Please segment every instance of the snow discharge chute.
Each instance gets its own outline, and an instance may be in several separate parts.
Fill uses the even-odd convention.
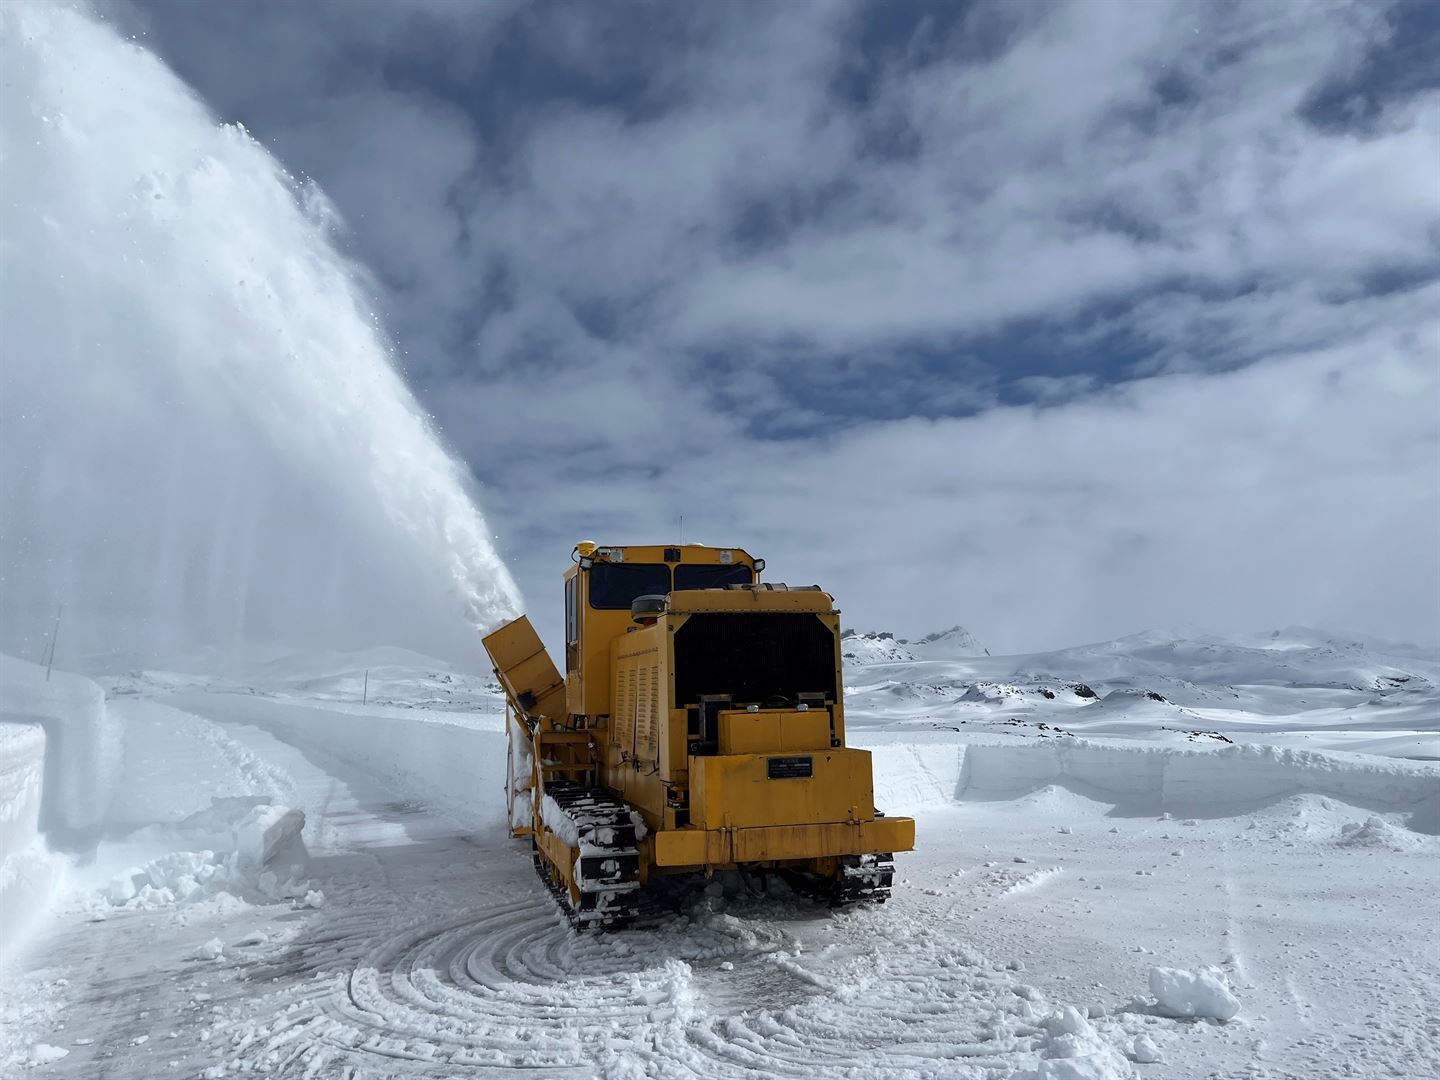
[[[0,650],[36,658],[62,604],[61,655],[121,651],[147,656],[249,645],[352,647],[387,641],[451,657],[475,651],[474,627],[490,627],[518,610],[516,589],[467,490],[467,471],[445,452],[399,374],[352,268],[328,241],[324,197],[290,177],[241,127],[218,125],[192,93],[157,59],[81,10],[57,4],[0,6],[0,65],[7,77],[0,103],[0,596]]]

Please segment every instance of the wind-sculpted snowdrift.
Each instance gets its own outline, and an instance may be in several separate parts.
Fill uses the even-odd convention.
[[[0,649],[38,659],[62,604],[59,658],[64,667],[92,654],[150,657],[276,644],[351,648],[388,641],[451,657],[473,654],[473,626],[489,626],[518,609],[516,589],[468,492],[467,472],[442,447],[396,369],[357,272],[332,245],[333,213],[317,190],[292,178],[239,125],[219,125],[162,62],[79,9],[65,4],[0,4],[0,158],[4,195],[0,207],[0,479]]]

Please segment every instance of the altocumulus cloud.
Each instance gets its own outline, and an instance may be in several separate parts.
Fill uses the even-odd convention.
[[[673,538],[682,513],[688,538],[742,544],[767,556],[778,578],[826,583],[856,624],[916,633],[961,620],[999,648],[1039,648],[1177,622],[1233,630],[1298,620],[1391,636],[1440,640],[1440,91],[1437,19],[1424,3],[1003,2],[654,5],[240,2],[223,6],[133,0],[99,6],[158,50],[229,119],[239,119],[338,204],[421,395],[485,484],[485,503],[542,624],[552,629],[556,578],[573,539]]]

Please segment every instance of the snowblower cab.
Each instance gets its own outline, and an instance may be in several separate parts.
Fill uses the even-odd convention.
[[[886,900],[892,887],[893,852],[913,848],[914,820],[881,815],[873,804],[871,754],[845,746],[839,616],[831,596],[817,588],[759,583],[764,563],[741,549],[695,545],[605,547],[582,541],[565,576],[565,674],[560,676],[524,616],[484,639],[508,700],[511,753],[509,791],[511,835],[532,839],[537,870],[578,927],[619,927],[634,919],[639,890],[651,874],[740,868],[780,871],[838,903]]]

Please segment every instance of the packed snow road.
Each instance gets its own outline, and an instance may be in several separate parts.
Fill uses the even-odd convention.
[[[120,820],[86,869],[93,891],[55,916],[28,966],[5,987],[9,1064],[56,1077],[148,1078],[157,1076],[440,1077],[498,1075],[522,1068],[541,1076],[793,1076],[1017,1078],[1426,1076],[1440,1071],[1440,951],[1428,930],[1440,857],[1435,837],[1408,827],[1416,815],[1304,792],[1225,816],[1178,818],[1131,800],[1101,799],[1068,776],[1015,795],[1005,783],[1035,773],[1036,743],[1012,739],[964,764],[967,745],[938,734],[875,742],[878,788],[920,821],[919,850],[899,857],[896,896],[887,906],[836,913],[753,880],[679,881],[657,890],[639,927],[618,935],[575,935],[533,875],[528,850],[498,832],[503,741],[494,711],[448,713],[305,697],[152,686],[112,701],[126,722],[126,783],[111,816]],[[168,866],[158,849],[182,834],[130,827],[184,818],[211,797],[260,796],[305,811],[309,864],[289,881],[230,881],[180,901],[161,891],[116,901],[107,882],[130,865]],[[1119,752],[1097,751],[1106,770],[1155,768]],[[1393,765],[1400,786],[1425,776]]]

